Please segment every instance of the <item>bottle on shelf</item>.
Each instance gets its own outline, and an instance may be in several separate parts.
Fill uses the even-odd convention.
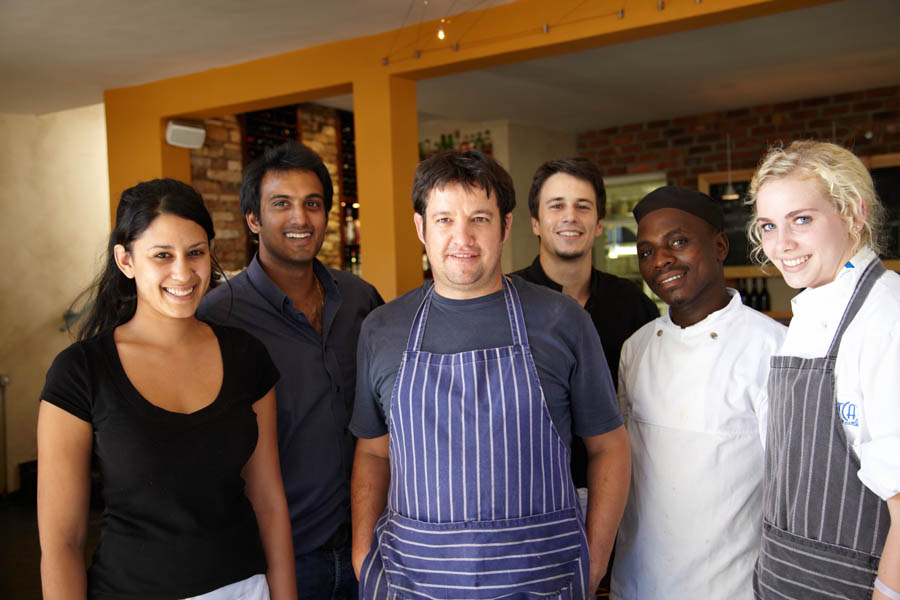
[[[760,286],[761,289],[758,293],[759,301],[759,306],[758,310],[763,312],[767,312],[771,310],[771,303],[769,293],[767,287],[767,280],[764,278],[759,278]]]
[[[745,284],[745,279],[738,279],[738,292],[740,297],[743,304],[748,304],[748,295]]]
[[[754,284],[754,280],[752,279],[748,281],[748,287],[749,289],[747,305],[756,310],[760,310],[760,299],[759,294]]]

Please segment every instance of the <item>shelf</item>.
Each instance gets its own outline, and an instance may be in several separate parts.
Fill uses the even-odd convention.
[[[781,278],[781,273],[772,264],[764,267],[750,265],[742,265],[738,266],[724,266],[725,279],[730,279],[767,278]],[[900,273],[900,259],[883,260],[887,269]]]

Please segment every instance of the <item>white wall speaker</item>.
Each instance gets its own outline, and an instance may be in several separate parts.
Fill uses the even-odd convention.
[[[202,122],[195,122],[171,120],[167,122],[165,138],[167,143],[173,146],[194,149],[200,149],[204,144],[206,132]]]

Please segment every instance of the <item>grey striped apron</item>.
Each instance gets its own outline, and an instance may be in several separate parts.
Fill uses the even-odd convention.
[[[857,476],[859,462],[847,441],[835,396],[834,368],[842,336],[864,302],[875,282],[886,270],[876,258],[864,272],[853,293],[825,357],[811,359],[789,356],[772,356],[768,388],[770,407],[767,440],[762,545],[753,580],[756,597],[763,599],[814,599],[824,598],[869,599],[890,521],[886,503],[864,486]]]
[[[557,434],[545,402],[526,336],[524,317],[515,287],[504,278],[503,287],[513,338],[512,346],[448,354],[433,354],[420,350],[434,289],[430,287],[415,316],[392,396],[389,420],[391,477],[387,508],[376,526],[373,545],[360,571],[360,598],[508,599],[512,600],[585,598],[589,572],[588,551],[583,519],[570,474],[568,449]]]

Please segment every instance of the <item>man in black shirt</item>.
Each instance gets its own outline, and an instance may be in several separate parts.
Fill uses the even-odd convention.
[[[240,201],[250,231],[259,242],[259,250],[246,270],[206,295],[198,311],[199,318],[244,329],[262,341],[280,372],[276,393],[280,462],[291,519],[297,574],[299,599],[356,599],[358,585],[350,565],[349,485],[354,445],[348,426],[354,400],[356,377],[356,347],[362,321],[371,310],[384,303],[375,288],[348,272],[327,268],[315,258],[322,245],[334,193],[330,176],[319,155],[302,144],[293,141],[272,149],[244,169]]]
[[[614,384],[618,382],[618,366],[622,344],[636,330],[659,315],[656,305],[632,282],[593,268],[591,251],[595,240],[602,232],[602,218],[605,213],[606,194],[600,170],[588,159],[576,157],[546,162],[539,167],[534,176],[528,199],[533,231],[540,241],[540,252],[530,266],[515,273],[529,281],[552,288],[573,298],[588,311],[599,335]],[[572,472],[576,487],[586,486],[586,461],[584,449],[577,437],[572,449]]]

